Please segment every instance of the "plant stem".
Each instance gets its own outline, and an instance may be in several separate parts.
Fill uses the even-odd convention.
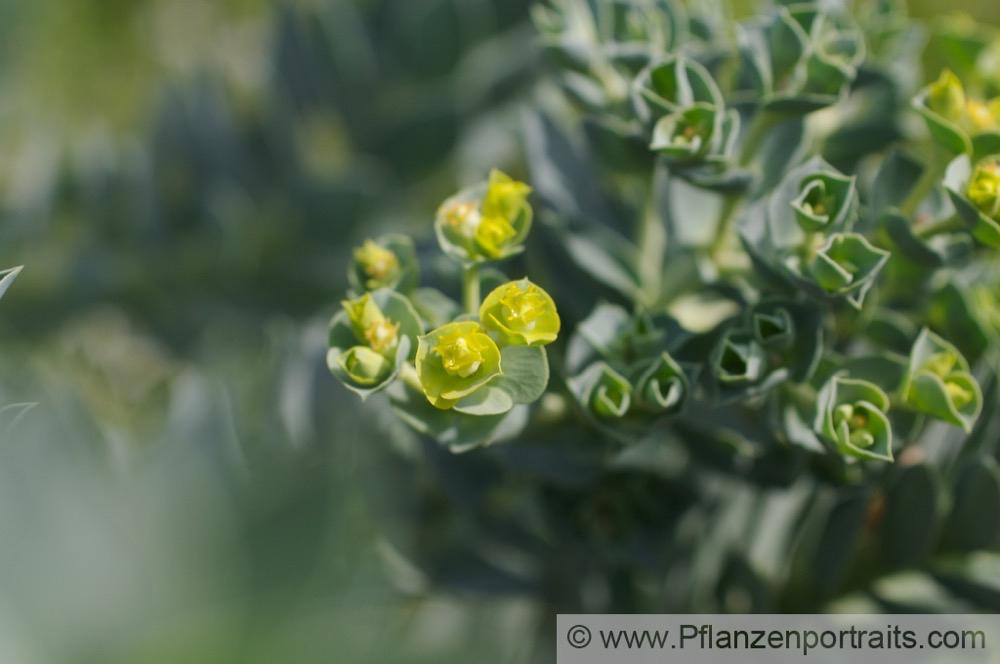
[[[472,264],[465,267],[463,273],[463,300],[465,312],[469,314],[477,314],[480,307],[480,278],[478,265]]]
[[[946,168],[947,161],[935,146],[928,165],[923,171],[919,180],[899,207],[901,212],[908,218],[913,216],[920,204],[940,181]]]
[[[714,238],[709,248],[709,256],[713,263],[718,264],[722,250],[724,246],[733,220],[741,199],[741,194],[727,194],[724,199],[716,225]]]
[[[780,121],[780,116],[761,109],[755,113],[753,119],[744,134],[738,162],[740,166],[747,166],[755,156],[764,140],[772,129]],[[727,239],[731,224],[742,198],[741,194],[732,193],[725,196],[716,226],[714,239],[709,248],[709,258],[718,266],[721,253]]]
[[[651,306],[660,299],[662,287],[665,255],[667,239],[663,221],[658,213],[656,202],[655,190],[659,188],[665,190],[669,188],[669,173],[664,173],[661,180],[659,172],[654,180],[658,184],[648,192],[639,231],[638,243],[639,255],[637,270],[640,288],[640,297],[644,305]]]
[[[964,230],[968,227],[958,214],[954,214],[942,220],[919,227],[913,229],[916,236],[925,239],[936,235]]]
[[[743,137],[739,158],[739,166],[747,166],[759,149],[763,141],[770,131],[779,122],[779,116],[764,110],[759,110],[755,114]]]

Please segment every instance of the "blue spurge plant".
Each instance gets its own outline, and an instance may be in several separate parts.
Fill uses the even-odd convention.
[[[921,32],[900,1],[770,3],[749,19],[731,21],[720,4],[662,0],[547,0],[533,14],[550,72],[524,117],[524,148],[533,189],[500,173],[444,201],[433,228],[441,248],[462,266],[463,306],[412,285],[349,302],[331,326],[331,368],[363,394],[386,386],[390,405],[416,430],[456,450],[503,440],[485,455],[518,479],[527,467],[542,488],[533,496],[526,542],[544,530],[602,551],[573,577],[603,579],[608,600],[596,608],[624,610],[725,610],[816,609],[849,590],[887,605],[881,584],[905,567],[968,599],[979,581],[953,581],[966,573],[964,553],[1000,545],[1000,518],[975,519],[976,510],[1000,512],[998,380],[1000,361],[1000,68],[1000,32],[964,22],[942,22],[928,43],[936,71],[920,79]],[[403,283],[413,245],[381,239],[358,251],[355,285]],[[537,281],[508,281],[488,265],[511,258]],[[541,567],[559,557],[523,543]],[[552,384],[543,345],[554,343]],[[409,325],[403,311],[416,311],[427,324]]]
[[[354,251],[349,277],[357,291],[355,299],[345,300],[330,324],[328,367],[343,384],[363,397],[385,389],[396,412],[419,432],[430,433],[456,449],[487,443],[526,420],[526,407],[540,398],[549,381],[548,357],[542,347],[557,339],[561,322],[553,299],[541,288],[525,278],[501,283],[480,302],[481,282],[497,280],[501,273],[481,274],[480,267],[521,253],[531,225],[530,187],[494,169],[487,181],[466,189],[447,199],[438,210],[433,226],[441,249],[460,264],[462,270],[463,306],[438,291],[417,288],[417,255],[412,240],[401,235],[370,239]]]

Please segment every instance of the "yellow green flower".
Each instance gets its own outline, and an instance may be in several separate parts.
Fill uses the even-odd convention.
[[[926,103],[928,109],[951,122],[958,123],[964,115],[966,110],[966,99],[962,83],[952,71],[945,69],[941,73],[938,79],[928,87]]]
[[[465,264],[470,264],[509,257],[521,251],[532,221],[532,210],[527,200],[531,188],[527,185],[517,181],[497,170],[492,170],[487,181],[464,190],[446,200],[439,208],[435,221],[435,231],[443,251]]]
[[[403,364],[415,356],[415,339],[423,332],[423,323],[406,297],[390,288],[383,288],[343,302],[341,310],[332,317],[329,326],[327,363],[332,373],[348,387],[364,398],[386,387],[394,380]]]
[[[1000,98],[995,98],[988,102],[973,100],[967,101],[967,115],[968,121],[971,126],[976,132],[1000,129]]]
[[[369,293],[356,299],[343,301],[342,305],[356,337],[359,342],[366,343],[372,350],[385,355],[393,353],[398,345],[399,322],[393,322],[386,317]]]
[[[967,432],[971,430],[982,409],[982,396],[981,389],[969,370],[969,364],[956,347],[944,339],[925,328],[917,338],[912,349],[907,374],[902,385],[901,392],[906,402],[917,410],[960,427]]]
[[[355,249],[352,255],[359,269],[364,275],[364,285],[366,289],[374,289],[391,284],[399,275],[401,266],[399,259],[395,253],[390,250],[379,245],[371,239],[366,239],[362,246]]]
[[[497,216],[489,216],[481,219],[475,233],[475,243],[484,255],[493,258],[502,258],[505,244],[516,235],[514,228],[505,218]]]
[[[372,291],[384,288],[390,288],[407,294],[415,289],[419,280],[419,266],[413,241],[409,236],[398,234],[387,234],[374,239],[367,239],[361,246],[354,249],[348,271],[348,278],[355,291]]]
[[[970,201],[984,214],[995,221],[1000,221],[1000,165],[993,161],[985,161],[976,167],[974,174],[968,188],[967,195]]]
[[[531,212],[526,198],[531,193],[531,187],[524,183],[516,181],[500,171],[493,168],[489,176],[487,188],[483,201],[481,210],[484,217],[498,217],[511,223],[526,211]]]
[[[398,322],[394,323],[388,319],[384,319],[374,322],[366,328],[364,335],[369,347],[378,352],[383,354],[387,354],[395,350],[398,344],[398,334],[400,326]]]
[[[419,338],[416,359],[416,369],[421,386],[430,403],[439,409],[450,409],[460,399],[474,392],[501,373],[499,348],[479,323],[468,321],[447,324]]]
[[[336,356],[334,368],[339,368],[344,373],[336,372],[351,382],[354,386],[363,388],[376,386],[385,381],[393,372],[395,368],[394,362],[377,352],[365,346],[356,346]]]
[[[524,278],[500,286],[492,291],[485,299],[480,309],[480,318],[484,326],[490,331],[499,335],[505,343],[516,345],[545,345],[557,339],[560,328],[560,320],[554,301],[544,290]]]

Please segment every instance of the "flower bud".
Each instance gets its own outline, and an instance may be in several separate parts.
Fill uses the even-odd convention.
[[[505,258],[523,250],[523,243],[531,226],[532,210],[526,198],[531,190],[529,186],[513,179],[497,170],[492,170],[487,182],[462,191],[445,201],[438,210],[435,221],[435,231],[440,245],[445,252],[465,264],[469,264]]]
[[[348,272],[350,284],[358,291],[372,291],[382,288],[388,288],[408,292],[417,286],[419,268],[412,239],[404,235],[390,234],[374,239],[367,239],[361,246],[354,249]]]
[[[966,99],[962,84],[956,75],[946,68],[936,81],[928,87],[926,103],[928,109],[947,120],[954,123],[958,123],[966,111]]]

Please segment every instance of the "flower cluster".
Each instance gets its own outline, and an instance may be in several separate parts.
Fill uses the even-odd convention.
[[[480,264],[507,258],[521,252],[532,221],[532,209],[528,201],[529,187],[494,169],[485,182],[459,192],[440,205],[434,226],[441,249],[462,264],[465,310],[438,290],[417,287],[418,261],[413,241],[404,236],[392,235],[366,240],[355,252],[348,272],[357,296],[345,301],[330,322],[328,366],[344,385],[364,397],[385,389],[401,418],[419,431],[432,433],[455,447],[491,441],[504,423],[540,397],[548,383],[548,362],[543,346],[555,341],[560,331],[560,319],[553,299],[541,288],[526,278],[500,283],[479,303]]]

